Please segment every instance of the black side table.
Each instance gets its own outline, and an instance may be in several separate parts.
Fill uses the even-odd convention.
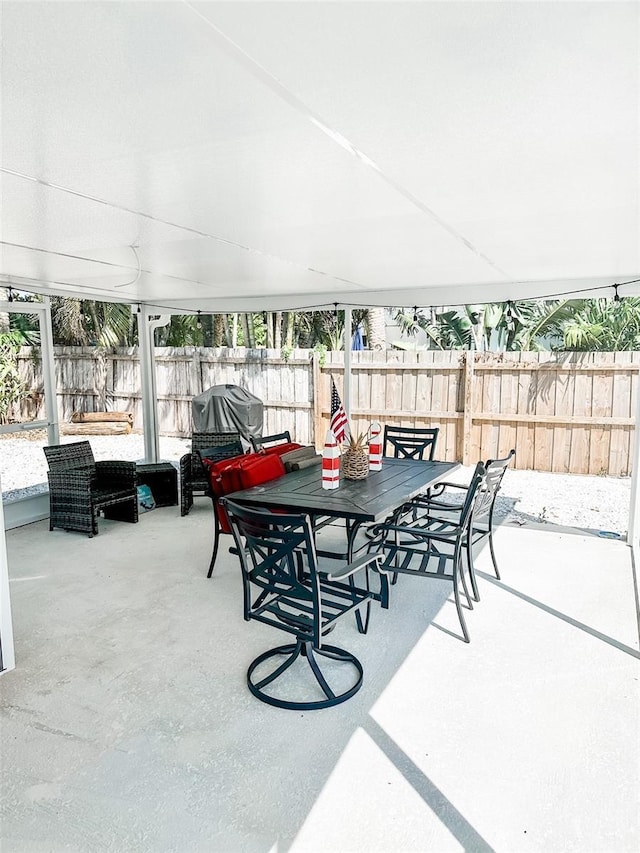
[[[146,484],[150,488],[157,506],[172,506],[178,504],[177,469],[169,462],[160,462],[158,463],[137,463],[136,468],[138,485]]]

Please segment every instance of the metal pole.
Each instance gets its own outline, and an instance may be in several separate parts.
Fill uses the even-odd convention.
[[[6,545],[5,526],[2,500],[0,497],[0,672],[15,669],[15,656],[11,606]],[[0,495],[2,486],[0,481]]]
[[[344,406],[349,423],[351,423],[351,414],[352,410],[351,401],[351,391],[352,387],[351,366],[352,361],[351,352],[351,337],[352,309],[349,307],[344,309],[344,381],[343,385],[344,389]]]
[[[41,350],[43,373],[43,381],[45,397],[45,414],[48,423],[47,428],[49,445],[56,445],[60,443],[59,418],[55,372],[55,360],[53,344],[53,337],[50,298],[45,295],[42,299],[44,311],[40,316]]]
[[[155,369],[155,347],[154,334],[155,328],[169,324],[171,315],[152,315],[148,307],[142,303],[138,316],[138,328],[141,381],[141,389],[143,416],[143,428],[145,455],[145,461],[151,463],[157,462],[159,457],[159,447],[156,376]]]
[[[640,372],[637,377],[638,387],[636,396],[637,400],[634,445],[632,457],[632,469],[631,492],[629,520],[628,527],[627,542],[638,551],[640,547],[640,438]]]

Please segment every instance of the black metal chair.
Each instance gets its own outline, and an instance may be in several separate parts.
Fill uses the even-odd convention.
[[[280,433],[267,436],[263,436],[259,438],[250,437],[250,441],[254,452],[259,452],[262,448],[279,444],[287,443],[291,443],[291,436],[288,430]]]
[[[192,443],[191,452],[182,456],[179,463],[180,475],[181,516],[186,516],[193,505],[194,493],[209,496],[209,479],[201,461],[201,453],[209,458],[216,460],[243,454],[244,450],[238,433],[196,432],[192,436]]]
[[[398,458],[404,458],[433,461],[436,444],[440,428],[424,428],[402,427],[385,424],[383,440],[383,455]]]
[[[220,498],[228,514],[241,564],[244,595],[244,617],[246,621],[256,620],[294,635],[293,643],[271,649],[257,657],[248,667],[247,680],[251,693],[263,702],[282,708],[297,710],[313,710],[334,706],[352,697],[362,686],[363,666],[352,653],[325,643],[324,638],[344,616],[369,608],[374,600],[380,601],[383,607],[388,607],[388,582],[386,576],[381,576],[380,593],[370,590],[369,570],[381,561],[381,557],[374,553],[364,555],[340,571],[323,574],[318,568],[312,525],[308,515],[276,513],[243,507],[226,498]],[[302,686],[295,680],[277,694],[271,689],[298,660],[306,660],[313,677],[297,696],[292,697]],[[320,658],[331,660],[330,673],[321,671]],[[354,575],[360,570],[364,576],[364,586],[356,586]],[[298,675],[309,676],[309,670],[304,667]]]
[[[410,503],[406,507],[406,514],[372,528],[374,535],[369,545],[369,552],[384,553],[384,559],[378,570],[390,574],[395,582],[398,574],[406,574],[418,577],[445,580],[453,584],[454,599],[464,641],[469,643],[469,634],[464,617],[460,595],[461,584],[467,601],[468,610],[474,608],[467,586],[462,560],[466,547],[468,529],[477,502],[482,494],[480,490],[485,476],[484,466],[480,461],[476,466],[471,482],[467,488],[463,503],[455,519],[446,521],[435,519],[427,513],[414,517]]]
[[[87,533],[90,538],[98,534],[98,513],[102,512],[105,518],[120,520],[134,523],[138,521],[137,479],[135,462],[121,461],[95,461],[89,440],[61,445],[47,446],[43,448],[49,467],[48,475],[50,508],[50,520],[49,529],[60,528]]]
[[[439,428],[423,428],[403,427],[385,424],[383,436],[383,455],[389,457],[433,461],[439,432]],[[370,540],[375,536],[372,527],[366,527],[365,536]],[[395,515],[386,521],[391,524]],[[431,493],[427,490],[426,495]]]
[[[485,472],[469,522],[468,535],[464,538],[473,596],[476,601],[480,600],[475,576],[473,551],[475,545],[488,538],[490,553],[496,578],[501,579],[495,553],[493,535],[493,524],[496,499],[507,469],[516,453],[513,448],[505,458],[487,461],[484,465]],[[469,488],[462,484],[443,482],[434,487],[430,498],[418,497],[411,504],[412,509],[433,525],[448,523],[459,523],[462,506],[461,502],[455,500],[455,494],[447,494],[447,490],[463,491]]]

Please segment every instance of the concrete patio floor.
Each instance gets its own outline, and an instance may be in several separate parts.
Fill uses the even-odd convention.
[[[448,584],[400,577],[389,611],[375,610],[366,637],[344,622],[331,639],[356,654],[365,666],[365,684],[355,698],[331,710],[302,713],[274,709],[253,699],[244,683],[247,665],[260,652],[283,641],[284,634],[243,620],[238,559],[222,552],[212,581],[205,578],[210,550],[210,504],[200,498],[188,518],[180,519],[178,507],[159,509],[142,516],[138,526],[100,520],[100,535],[92,541],[79,534],[49,531],[45,521],[7,532],[17,669],[2,677],[2,851],[23,851],[343,851],[636,851],[640,846],[637,800],[639,759],[637,627],[631,553],[623,543],[583,534],[502,526],[496,537],[503,582],[491,577],[487,552],[479,556],[481,602],[468,616],[471,645],[451,635],[459,630]]]

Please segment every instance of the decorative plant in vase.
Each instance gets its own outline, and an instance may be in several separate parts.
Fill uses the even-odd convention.
[[[346,448],[342,454],[342,474],[346,479],[357,480],[366,478],[369,472],[369,462],[368,449],[369,431],[358,433],[356,437],[351,433],[346,443]]]

